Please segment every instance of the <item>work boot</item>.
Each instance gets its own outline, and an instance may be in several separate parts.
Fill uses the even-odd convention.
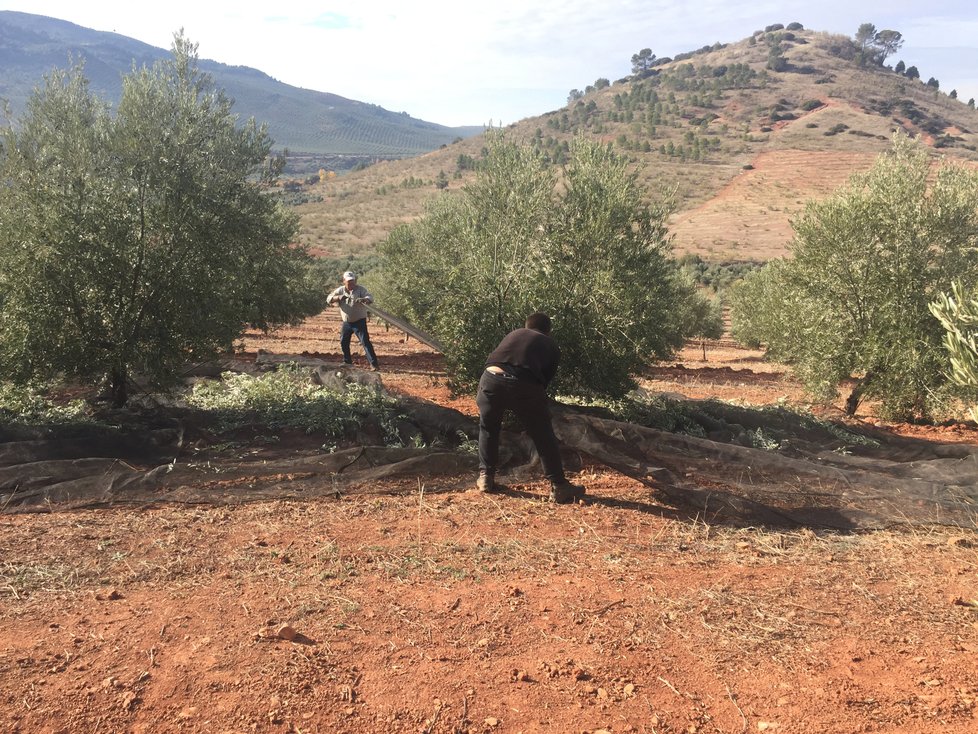
[[[583,485],[572,484],[567,479],[551,482],[550,501],[557,504],[567,504],[577,502],[585,497],[586,489]]]
[[[494,481],[494,474],[490,472],[480,471],[477,481],[476,486],[480,492],[491,493],[498,491],[498,488]]]

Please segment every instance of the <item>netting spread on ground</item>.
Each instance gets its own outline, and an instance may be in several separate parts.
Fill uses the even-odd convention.
[[[758,412],[719,404],[701,404],[693,414],[705,437],[659,431],[570,408],[558,409],[554,424],[571,468],[601,463],[644,484],[650,492],[635,500],[651,509],[667,503],[707,519],[758,525],[798,525],[844,529],[862,529],[901,524],[918,525],[943,524],[974,528],[978,517],[978,447],[899,438],[880,431],[845,432],[785,413]],[[354,492],[410,491],[415,482],[431,481],[436,492],[470,487],[477,462],[470,445],[477,432],[476,421],[451,410],[418,401],[404,401],[416,434],[442,449],[355,446],[331,453],[316,451],[269,456],[255,450],[246,457],[189,454],[181,424],[121,432],[104,429],[74,430],[72,435],[28,435],[11,430],[0,433],[0,511],[31,512],[88,507],[169,502],[217,504],[276,498],[333,497]],[[502,449],[507,475],[537,477],[533,453],[525,436],[508,432]],[[744,436],[756,435],[762,425],[771,444],[757,449]],[[601,502],[603,497],[592,488],[588,501]]]
[[[712,517],[762,524],[793,524],[844,529],[868,528],[899,524],[921,525],[945,524],[974,527],[978,516],[978,447],[902,440],[863,449],[859,456],[812,444],[792,447],[784,453],[662,431],[579,414],[563,415],[556,425],[561,441],[648,485],[675,504],[701,510],[707,520]]]

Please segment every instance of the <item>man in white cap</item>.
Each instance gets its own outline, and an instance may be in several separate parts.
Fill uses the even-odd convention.
[[[366,305],[373,302],[372,297],[364,287],[357,284],[357,276],[355,272],[347,271],[343,273],[343,285],[334,290],[327,299],[327,304],[337,304],[341,310],[342,322],[340,340],[344,363],[353,364],[350,347],[352,335],[356,334],[363,348],[372,371],[379,371],[379,364],[369,337],[367,322],[367,312]]]

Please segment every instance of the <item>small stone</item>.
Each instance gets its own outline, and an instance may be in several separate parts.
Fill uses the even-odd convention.
[[[634,694],[635,688],[635,684],[629,683],[624,686],[623,691],[626,696],[630,696]]]
[[[488,717],[484,720],[484,724],[489,727],[493,728],[498,726],[500,722],[498,718],[492,717]]]
[[[609,694],[607,690],[601,687],[597,688],[597,698],[602,700],[606,700],[609,698]]]
[[[299,633],[291,626],[287,624],[282,624],[276,631],[276,636],[281,639],[290,641],[295,639]]]
[[[758,731],[773,731],[778,729],[780,725],[778,723],[761,721],[757,725]]]

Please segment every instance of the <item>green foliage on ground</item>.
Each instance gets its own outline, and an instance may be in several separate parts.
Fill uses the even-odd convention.
[[[562,402],[580,406],[614,420],[670,433],[676,433],[773,451],[792,452],[796,446],[816,441],[833,450],[847,453],[860,448],[878,446],[879,442],[871,436],[850,430],[844,426],[817,418],[806,409],[785,405],[751,406],[713,399],[705,400],[674,399],[665,394],[648,392],[640,389],[632,392],[622,398],[611,400],[560,397]]]
[[[519,145],[499,133],[492,135],[476,180],[458,195],[438,197],[418,222],[397,228],[382,245],[387,283],[385,304],[436,336],[445,345],[447,366],[457,387],[471,387],[478,379],[486,356],[507,332],[522,325],[527,314],[540,310],[551,314],[563,357],[555,388],[567,393],[622,395],[633,386],[633,377],[647,362],[671,356],[713,314],[673,260],[665,224],[667,204],[648,205],[626,161],[596,141],[578,137],[570,147],[570,159],[559,175],[530,145]]]
[[[29,384],[18,384],[0,380],[0,423],[14,423],[22,425],[45,425],[84,422],[90,420],[89,408],[83,400],[58,401],[52,400],[44,386]]]
[[[307,276],[308,255],[294,244],[296,217],[266,193],[275,171],[265,167],[272,143],[265,129],[252,120],[239,127],[230,101],[197,67],[196,47],[178,34],[170,60],[132,71],[125,79],[122,97],[114,115],[89,89],[83,67],[54,71],[34,94],[19,125],[0,130],[0,211],[0,357],[0,375],[23,381],[62,374],[108,379],[116,406],[126,403],[129,375],[137,374],[165,383],[190,359],[199,360],[228,349],[248,324],[262,329],[320,311],[322,295]]]
[[[312,383],[310,371],[287,365],[277,370],[257,376],[243,374],[225,373],[220,380],[209,380],[196,384],[187,398],[188,405],[216,413],[224,430],[255,423],[272,428],[289,427],[322,434],[325,441],[330,444],[355,437],[358,429],[367,424],[381,426],[386,445],[400,445],[396,422],[404,416],[396,400],[381,390],[355,383],[346,384],[343,390],[332,390]]]
[[[583,399],[579,396],[559,396],[560,402],[596,409],[615,420],[667,432],[705,437],[706,433],[702,425],[695,419],[698,409],[693,401],[673,399],[661,394],[651,393],[641,390],[635,390],[622,397],[611,399]]]
[[[855,376],[860,381],[847,406],[853,411],[861,397],[880,399],[885,415],[907,419],[931,419],[955,391],[948,377],[949,361],[942,344],[944,330],[929,308],[936,294],[948,291],[954,279],[978,283],[978,172],[960,165],[944,164],[932,175],[931,160],[919,144],[897,135],[890,150],[866,173],[857,175],[826,201],[808,204],[805,214],[795,223],[791,257],[771,263],[732,290],[732,318],[734,335],[747,344],[764,343],[772,357],[791,363],[811,391],[818,396],[832,396],[841,381]]]

